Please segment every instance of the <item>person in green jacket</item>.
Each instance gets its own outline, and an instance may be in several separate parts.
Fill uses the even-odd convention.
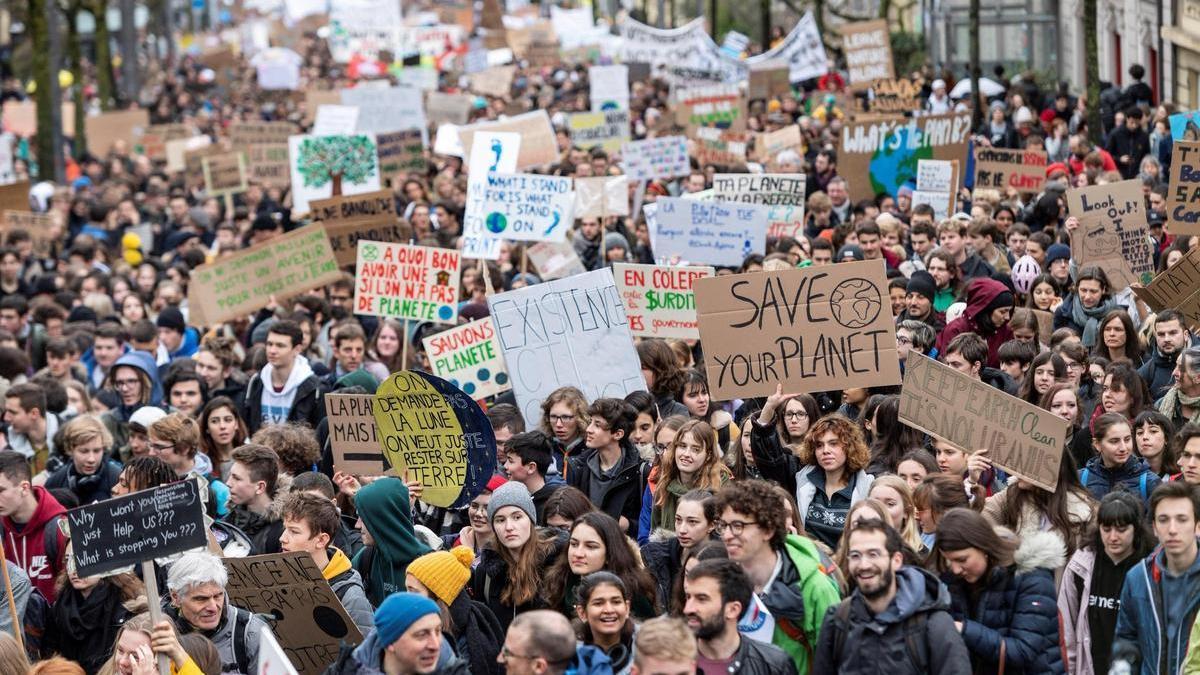
[[[714,529],[725,543],[729,558],[741,564],[752,582],[756,596],[770,614],[755,616],[757,622],[773,622],[771,642],[789,654],[802,675],[809,673],[823,620],[827,610],[840,602],[840,591],[834,576],[834,564],[822,555],[815,542],[805,536],[788,533],[785,509],[779,508],[779,500],[770,483],[760,480],[748,480],[726,484],[715,496],[717,518]],[[766,626],[747,626],[754,632],[766,631]]]
[[[384,477],[365,486],[355,495],[355,504],[366,545],[353,560],[353,566],[362,578],[367,597],[373,606],[378,607],[390,594],[406,590],[406,571],[409,563],[432,550],[415,534],[411,513],[409,490],[402,480],[392,477]]]

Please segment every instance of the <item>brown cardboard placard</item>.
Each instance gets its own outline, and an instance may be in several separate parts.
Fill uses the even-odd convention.
[[[1133,285],[1134,293],[1155,312],[1170,308],[1178,311],[1184,315],[1188,326],[1194,330],[1200,330],[1200,247],[1194,247],[1172,266],[1158,275],[1147,286]]]
[[[516,71],[516,65],[508,65],[491,67],[470,76],[470,89],[479,94],[499,98],[508,98]]]
[[[235,147],[257,144],[282,144],[286,146],[289,137],[300,132],[293,123],[285,121],[273,121],[271,122],[241,122],[230,125],[229,130],[230,143]]]
[[[463,127],[458,130],[460,140],[463,150],[463,157],[470,157],[472,139],[476,131],[505,132],[513,132],[521,134],[521,143],[516,166],[518,171],[533,167],[550,164],[558,161],[559,155],[555,133],[546,110],[540,109],[499,121],[479,123]]]
[[[140,141],[143,153],[152,160],[161,161],[166,160],[166,143],[173,140],[184,139],[194,135],[194,130],[189,125],[173,123],[171,124],[150,125],[142,135]]]
[[[355,195],[334,197],[321,200],[315,200],[310,203],[310,215],[314,220],[323,224],[339,266],[355,264],[358,239],[395,243],[408,243],[411,239],[411,228],[397,217],[394,207],[394,196],[389,189]]]
[[[354,645],[362,643],[363,636],[318,568],[308,552],[296,552],[223,559],[229,578],[225,591],[231,604],[256,614],[274,617],[269,623],[273,633],[289,659],[300,675],[317,675],[337,659],[341,644]]]
[[[895,76],[888,23],[884,18],[875,20],[849,23],[842,25],[840,29],[843,37],[843,48],[847,65],[849,84],[853,88],[868,86],[876,80],[894,80]]]
[[[218,144],[211,144],[194,149],[185,150],[183,155],[185,168],[184,167],[185,176],[189,182],[202,184],[204,181],[204,169],[203,158],[218,155],[226,152],[225,148]]]
[[[324,396],[334,468],[353,475],[376,476],[382,475],[390,469],[377,436],[377,428],[372,410],[374,399],[374,394],[338,394],[332,393]]]
[[[382,178],[405,178],[410,173],[424,173],[427,163],[424,152],[423,134],[421,129],[410,129],[401,131],[376,133],[376,142],[379,170]]]
[[[1149,284],[1153,276],[1153,261],[1141,180],[1133,179],[1108,184],[1069,189],[1065,194],[1069,213],[1079,219],[1080,225],[1071,235],[1072,258],[1078,266],[1100,265],[1109,277],[1112,292],[1116,293],[1135,283]]]
[[[150,126],[148,110],[143,109],[128,110],[108,112],[85,118],[85,128],[87,136],[88,151],[98,157],[105,157],[116,140],[125,141],[127,148],[131,151],[143,132]]]
[[[246,147],[248,174],[248,180],[270,187],[284,188],[290,185],[290,167],[288,146],[286,142],[280,143],[261,143],[235,147]]]
[[[429,92],[426,99],[426,115],[430,124],[436,127],[444,123],[459,125],[467,124],[469,116],[474,104],[474,98],[466,94],[453,94],[438,92]]]
[[[770,395],[780,383],[786,393],[813,392],[900,384],[901,378],[883,261],[863,261],[838,265],[697,279],[694,285],[700,335],[705,348],[707,374],[713,398],[720,400]]]
[[[1048,491],[1054,491],[1068,431],[1068,422],[1060,417],[911,350],[907,356],[898,417],[902,422],[951,443],[968,452],[986,448],[993,464]]]
[[[693,135],[696,128],[713,127],[732,132],[745,132],[747,121],[747,99],[736,85],[710,85],[708,86],[690,87],[679,92],[676,107],[676,122],[687,129],[688,135]]]
[[[341,91],[336,90],[309,90],[304,92],[304,124],[311,124],[316,118],[317,111],[321,105],[341,105]]]
[[[897,116],[878,117],[865,121],[857,119],[845,124],[839,137],[838,158],[838,174],[847,177],[851,201],[873,199],[877,191],[895,195],[902,184],[916,176],[917,158],[966,161],[971,129],[970,114],[949,114],[909,119]],[[922,143],[910,145],[900,138],[914,139],[920,138]],[[879,171],[872,171],[872,164],[880,163]],[[883,184],[884,175],[890,180]]]
[[[1200,163],[1200,141],[1174,141],[1169,178],[1169,186],[1166,211],[1167,217],[1166,228],[1169,233],[1175,236],[1200,234],[1200,170],[1196,170]]]
[[[790,75],[790,67],[787,63],[767,68],[750,68],[748,98],[749,100],[764,99],[787,95],[791,92]]]
[[[34,137],[37,132],[37,108],[36,101],[28,99],[23,101],[10,100],[5,102],[0,113],[0,119],[2,123],[0,130],[7,131],[21,137]],[[62,102],[61,113],[63,135],[69,137],[75,137],[75,108],[73,102]]]
[[[24,210],[5,210],[0,213],[0,242],[5,242],[8,232],[14,229],[22,229],[32,237],[34,251],[40,256],[45,256],[51,253],[53,241],[51,235],[54,222],[54,216],[44,213],[37,213]]]
[[[15,183],[0,185],[0,211],[8,210],[26,212],[30,211],[31,206],[29,199],[29,195],[31,187],[30,181],[24,180]]]
[[[193,326],[208,326],[253,312],[267,305],[274,294],[279,300],[330,284],[341,276],[324,228],[320,223],[301,228],[197,268],[193,271],[188,290],[189,318]]]
[[[760,162],[771,164],[779,153],[787,149],[793,149],[798,153],[803,154],[803,143],[799,125],[791,124],[775,131],[758,135],[756,151]]]
[[[870,101],[870,112],[876,114],[899,114],[908,113],[921,108],[921,84],[907,78],[876,81],[872,86],[873,95]],[[848,112],[861,105],[856,105],[851,108],[842,107],[844,111]],[[854,103],[862,99],[855,98]]]
[[[974,146],[975,172],[974,189],[996,189],[1002,191],[1012,188],[1021,193],[1040,193],[1045,182],[1048,157],[1046,152],[1034,150],[1015,150]]]
[[[211,196],[221,196],[245,192],[247,187],[246,155],[242,152],[231,152],[204,156],[201,160],[206,192]]]
[[[747,158],[747,146],[749,139],[749,133],[721,131],[713,128],[703,127],[696,130],[693,155],[699,165],[703,167],[711,164],[721,167],[734,167],[745,163]]]

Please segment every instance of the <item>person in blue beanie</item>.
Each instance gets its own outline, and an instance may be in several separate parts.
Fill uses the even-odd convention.
[[[325,675],[470,675],[467,662],[457,657],[443,638],[443,621],[437,605],[427,597],[412,592],[398,592],[387,597],[374,612],[375,626],[357,647],[344,646],[338,660],[325,671]]]

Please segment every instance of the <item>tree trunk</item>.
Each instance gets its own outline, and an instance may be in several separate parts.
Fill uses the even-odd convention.
[[[767,51],[770,47],[770,42],[771,38],[770,34],[771,30],[771,0],[761,0],[760,5],[761,10],[762,47],[763,51]]]
[[[122,97],[126,106],[138,101],[140,90],[139,65],[140,47],[135,20],[134,0],[119,0],[119,6],[121,18],[121,26],[119,39],[122,57],[121,68],[121,85]]]
[[[79,160],[86,154],[87,142],[85,127],[85,120],[84,75],[82,63],[81,46],[76,21],[80,9],[78,4],[72,3],[68,8],[66,12],[67,46],[67,57],[70,71],[73,76],[74,124],[74,157]]]
[[[970,68],[971,87],[970,91],[972,116],[972,128],[979,128],[983,121],[983,111],[981,101],[979,85],[979,79],[981,71],[980,62],[980,8],[981,0],[971,0],[969,12]]]
[[[343,175],[339,172],[331,175],[331,196],[342,196],[342,179]]]
[[[56,103],[53,99],[53,92],[49,84],[51,77],[55,76],[52,69],[49,39],[49,28],[46,16],[46,0],[28,0],[27,23],[32,46],[31,61],[31,76],[37,84],[35,95],[37,107],[37,121],[39,133],[36,135],[35,152],[38,180],[51,181],[55,180],[55,155],[52,108]]]
[[[111,36],[107,26],[107,0],[91,0],[83,4],[83,8],[91,14],[95,21],[95,61],[94,65],[96,72],[97,94],[101,109],[106,111],[112,109],[114,101],[114,81],[112,67]]]
[[[1097,146],[1101,143],[1102,135],[1100,112],[1100,87],[1098,43],[1097,36],[1097,0],[1083,0],[1083,29],[1085,37],[1085,68],[1087,107],[1087,116],[1088,136],[1092,143]]]

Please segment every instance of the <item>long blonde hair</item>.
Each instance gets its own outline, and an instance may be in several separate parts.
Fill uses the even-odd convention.
[[[902,526],[895,523],[891,524],[900,532],[903,541],[919,553],[923,544],[917,524],[916,509],[911,490],[906,481],[898,476],[888,474],[877,477],[874,481],[868,495],[877,487],[889,487],[900,495],[905,516],[905,521]]]
[[[696,473],[693,484],[688,489],[702,489],[717,492],[727,479],[730,473],[729,468],[723,462],[716,431],[707,423],[701,420],[690,420],[681,425],[674,439],[667,447],[659,464],[659,473],[655,489],[654,506],[663,506],[670,494],[669,484],[680,477],[675,461],[676,450],[681,443],[685,435],[690,433],[705,449],[703,463]]]

